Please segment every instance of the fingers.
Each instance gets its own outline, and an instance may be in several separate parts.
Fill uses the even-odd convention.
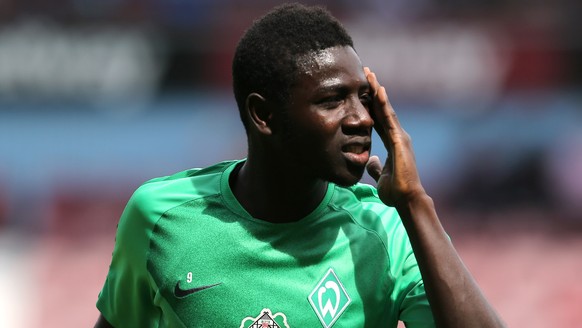
[[[380,198],[387,204],[394,204],[398,199],[416,194],[419,190],[423,190],[418,174],[410,137],[402,127],[393,108],[390,103],[385,89],[378,81],[376,76],[369,68],[365,67],[364,71],[370,87],[370,92],[373,99],[370,109],[371,114],[374,119],[374,128],[382,140],[389,155],[383,168],[378,156],[372,156],[368,162],[366,167],[369,175],[377,181],[377,187]]]
[[[372,90],[372,94],[374,98],[376,98],[380,89],[382,87],[376,77],[375,73],[371,71],[368,67],[364,67],[364,71],[369,84]],[[387,100],[387,96],[383,98]]]
[[[377,182],[379,179],[381,175],[382,171],[382,165],[380,161],[379,157],[374,155],[370,157],[368,162],[366,165],[366,169],[369,175]]]
[[[388,123],[387,126],[390,128],[399,128],[400,126],[397,116],[393,108],[390,103],[385,87],[381,86],[375,74],[368,67],[364,67],[364,71],[365,73],[371,88],[373,98],[376,105],[374,109],[376,117]]]
[[[364,67],[364,71],[370,85],[370,92],[372,95],[373,100],[371,108],[371,113],[375,123],[374,126],[389,153],[393,153],[395,144],[401,137],[403,131],[398,120],[395,112],[389,101],[385,88],[381,86],[376,76],[368,67]]]

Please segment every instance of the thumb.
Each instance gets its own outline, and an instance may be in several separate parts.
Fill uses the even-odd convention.
[[[381,163],[379,157],[374,155],[370,157],[366,165],[366,168],[369,175],[377,182],[379,179],[383,168]]]

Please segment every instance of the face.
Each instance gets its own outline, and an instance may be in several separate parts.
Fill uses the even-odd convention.
[[[282,126],[281,147],[287,163],[292,163],[293,169],[309,178],[326,180],[345,186],[352,185],[361,179],[368,159],[371,145],[371,132],[373,121],[369,113],[369,86],[359,58],[353,49],[349,47],[334,47],[307,55],[299,61],[299,75],[289,94],[289,103],[284,112]]]

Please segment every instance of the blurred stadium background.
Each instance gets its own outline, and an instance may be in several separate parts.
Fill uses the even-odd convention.
[[[230,62],[236,42],[249,23],[279,1],[178,0],[0,0],[0,327],[89,327],[99,315],[94,305],[109,263],[117,220],[127,199],[138,185],[149,178],[245,155],[245,139],[230,88]],[[339,1],[304,1],[326,5],[349,28],[363,62],[377,72],[406,128],[413,138],[422,179],[437,205],[445,225],[471,271],[510,327],[582,327],[582,287],[577,276],[582,269],[582,28],[582,2],[563,0],[503,1],[463,0],[348,0]]]

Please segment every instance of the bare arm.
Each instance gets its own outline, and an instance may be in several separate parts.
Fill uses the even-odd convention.
[[[104,318],[102,314],[100,314],[98,319],[94,327],[95,328],[113,328],[113,326]]]
[[[503,323],[482,293],[473,278],[464,265],[447,236],[439,220],[432,200],[425,191],[421,183],[417,170],[410,137],[401,126],[395,113],[389,102],[385,89],[378,82],[375,75],[369,69],[365,69],[374,99],[371,112],[375,122],[374,127],[380,136],[389,154],[387,161],[383,167],[377,157],[373,156],[368,164],[368,172],[377,182],[378,193],[381,200],[388,205],[396,208],[408,233],[420,270],[436,325],[440,327],[504,327]]]

